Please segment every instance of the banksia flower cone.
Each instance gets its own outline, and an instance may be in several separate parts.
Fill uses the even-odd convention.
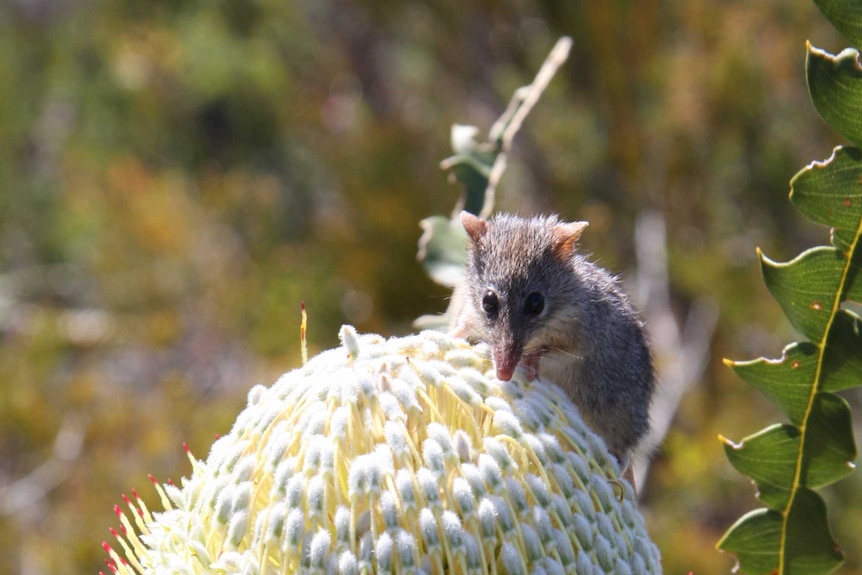
[[[618,479],[619,468],[598,437],[585,426],[572,403],[554,386],[518,375],[507,383],[496,380],[485,350],[435,332],[388,340],[344,327],[341,332],[342,347],[322,353],[302,367],[284,375],[271,388],[255,387],[230,433],[216,440],[206,461],[193,460],[193,473],[178,486],[156,484],[166,510],[151,514],[139,501],[131,503],[132,513],[119,512],[124,532],[116,537],[123,552],[108,546],[111,569],[119,573],[344,573],[507,574],[524,573],[658,573],[661,569],[658,551],[648,537],[628,483]]]

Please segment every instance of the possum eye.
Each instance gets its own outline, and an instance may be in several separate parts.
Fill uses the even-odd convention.
[[[488,316],[495,316],[499,310],[499,300],[497,295],[492,289],[488,289],[483,296],[482,301],[482,308]]]
[[[537,292],[531,292],[526,297],[524,305],[524,311],[529,315],[538,315],[544,310],[544,298],[542,294]]]

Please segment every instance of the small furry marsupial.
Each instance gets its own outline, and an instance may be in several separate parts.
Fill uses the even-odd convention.
[[[454,334],[490,345],[497,379],[509,381],[518,365],[526,367],[531,378],[539,375],[561,387],[574,401],[588,425],[604,439],[610,451],[625,469],[633,450],[649,429],[649,408],[655,385],[654,371],[644,329],[637,313],[612,277],[604,270],[575,252],[575,244],[588,222],[561,222],[554,216],[528,219],[503,213],[485,221],[467,212],[461,212],[461,221],[471,241],[463,305],[457,317]]]

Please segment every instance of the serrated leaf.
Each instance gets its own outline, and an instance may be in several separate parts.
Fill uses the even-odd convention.
[[[783,524],[783,516],[774,510],[761,508],[750,512],[742,517],[730,528],[717,545],[718,549],[734,553],[739,564],[739,570],[746,573],[757,574],[772,574],[777,572],[780,560],[779,553]]]
[[[787,345],[780,360],[761,359],[748,362],[727,362],[744,379],[780,405],[792,424],[776,424],[735,444],[725,439],[726,454],[735,468],[755,480],[758,498],[768,507],[743,516],[719,542],[719,548],[736,553],[742,570],[753,573],[830,573],[844,560],[829,530],[825,504],[812,489],[829,484],[852,472],[857,454],[849,405],[831,392],[862,385],[862,321],[856,311],[862,296],[862,251],[859,247],[862,230],[862,153],[859,149],[838,147],[827,161],[811,163],[791,180],[791,201],[811,220],[832,227],[832,245],[809,249],[787,263],[775,263],[760,253],[764,281],[794,327],[809,341]],[[862,139],[862,71],[857,50],[846,50],[836,57],[809,45],[806,63],[809,91],[819,114],[834,128],[857,145]],[[843,3],[825,0],[818,2],[823,12],[857,40],[862,26],[862,0]]]
[[[823,382],[823,389],[827,391],[837,391],[859,386],[862,381],[862,340],[862,320],[856,315],[848,311],[842,310],[837,315],[831,329],[825,356],[822,376]]]
[[[815,3],[827,18],[847,39],[851,44],[858,47],[862,45],[862,19],[859,18],[859,14],[862,13],[862,3],[858,0],[814,0]]]
[[[841,479],[853,471],[854,467],[853,462],[857,455],[853,432],[850,408],[845,400],[831,393],[821,392],[815,396],[806,427],[804,451],[805,464],[799,468],[799,483],[813,488],[825,486]]]
[[[758,498],[773,509],[783,509],[793,493],[793,485],[804,485],[814,488],[830,484],[848,475],[853,469],[851,462],[856,456],[856,448],[853,440],[852,423],[849,407],[844,400],[830,393],[818,393],[811,404],[804,436],[796,425],[776,424],[746,438],[738,444],[725,440],[725,451],[729,460],[737,470],[755,480],[759,491]],[[804,467],[796,466],[802,448],[806,461]]]
[[[862,145],[862,69],[858,60],[859,54],[857,50],[849,48],[836,55],[814,47],[809,44],[806,65],[806,75],[809,93],[817,111],[827,124],[857,146]]]
[[[758,389],[778,405],[794,425],[800,425],[810,398],[811,383],[815,378],[819,357],[819,347],[809,342],[793,343],[786,347],[780,359],[761,358],[749,361],[726,361],[737,375],[750,385]],[[823,391],[838,391],[859,386],[862,379],[862,319],[850,311],[840,310],[833,320],[820,376]]]
[[[848,246],[852,244],[855,238],[854,232],[850,230],[845,230],[833,229],[831,243],[843,251],[849,250]]]
[[[786,551],[780,566],[781,572],[790,574],[801,573],[816,575],[830,573],[842,563],[844,556],[839,547],[833,538],[828,524],[825,504],[820,496],[812,490],[803,488],[798,490],[785,519],[783,538]]]
[[[791,261],[786,263],[773,262],[761,253],[762,271],[767,288],[784,310],[792,325],[803,335],[813,341],[820,341],[824,336],[831,317],[836,291],[842,283],[847,258],[840,251],[832,247],[822,246],[807,250]]]
[[[754,479],[757,485],[759,499],[772,508],[784,508],[792,492],[786,487],[793,482],[794,465],[798,452],[800,432],[796,426],[776,424],[744,439],[737,444],[724,440],[725,452],[728,459],[738,471]]]
[[[814,344],[804,342],[791,344],[785,348],[782,358],[778,360],[761,359],[745,362],[728,362],[737,374],[745,381],[765,394],[783,410],[793,424],[800,426],[809,400],[811,384],[817,370],[818,348]]]
[[[830,158],[822,162],[813,162],[796,174],[791,181],[790,199],[798,209],[815,222],[830,226],[842,231],[851,231],[850,241],[862,214],[862,150],[855,148],[837,147]],[[844,252],[848,251],[850,242],[846,240],[833,244]]]
[[[754,574],[793,573],[803,573],[816,575],[829,573],[843,562],[843,555],[832,537],[827,521],[825,504],[816,493],[808,489],[797,490],[786,515],[771,509],[760,509],[750,512],[738,520],[718,543],[718,549],[735,553],[741,571]]]
[[[811,489],[832,483],[852,472],[857,454],[849,405],[842,399],[828,391],[862,385],[862,323],[854,313],[841,309],[841,303],[857,296],[859,290],[858,267],[853,265],[862,227],[862,221],[856,223],[847,254],[827,245],[808,250],[790,262],[779,265],[762,256],[764,280],[794,326],[813,341],[791,344],[778,361],[761,359],[751,362],[727,362],[746,380],[776,401],[794,424],[774,425],[735,444],[725,440],[726,455],[736,469],[755,480],[760,500],[770,508],[768,512],[751,514],[732,527],[720,544],[722,548],[738,554],[741,569],[748,572],[828,573],[841,563],[842,557],[829,531],[824,503]],[[773,548],[754,553],[745,546],[755,541],[752,529],[768,529],[777,518],[782,529],[777,542],[767,541]]]

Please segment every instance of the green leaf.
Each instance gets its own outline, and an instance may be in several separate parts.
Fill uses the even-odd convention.
[[[841,479],[853,471],[852,461],[856,456],[850,409],[844,400],[830,393],[818,393],[811,404],[811,411],[807,415],[803,448],[800,429],[796,425],[776,424],[746,438],[739,445],[725,440],[725,451],[728,458],[737,470],[755,480],[759,491],[759,499],[774,509],[784,508],[793,492],[793,485],[805,485],[811,487],[820,487]],[[802,448],[806,460],[803,465],[796,465]]]
[[[804,460],[797,468],[800,474],[799,483],[811,487],[821,487],[841,479],[853,471],[853,461],[857,455],[852,426],[852,418],[849,406],[845,400],[833,394],[822,392],[815,396],[807,423],[805,435]]]
[[[809,399],[811,383],[814,379],[817,367],[818,348],[809,342],[791,344],[786,348],[780,360],[761,359],[745,362],[728,362],[737,374],[749,384],[758,389],[779,405],[794,425],[801,425]]]
[[[837,249],[823,246],[808,250],[788,263],[775,263],[761,253],[762,269],[764,280],[769,291],[782,307],[791,323],[800,333],[811,340],[818,341],[823,338],[831,318],[836,291],[842,283],[847,258]]]
[[[857,224],[862,216],[862,149],[838,147],[827,161],[812,163],[795,175],[791,182],[790,198],[796,207],[815,222],[830,226],[841,232],[850,232],[850,240]],[[843,238],[845,234],[833,235],[833,244],[845,253],[849,247],[848,239],[838,242],[834,240]]]
[[[862,12],[862,3],[858,0],[814,0],[815,3],[831,23],[846,37],[850,44],[858,47],[862,45],[862,21],[859,17],[860,12]]]
[[[844,561],[843,553],[833,538],[828,524],[825,504],[818,494],[808,489],[796,490],[796,495],[785,518],[783,535],[783,547],[786,551],[779,566],[779,572],[791,574],[802,573],[816,575],[830,573]]]
[[[717,548],[734,553],[738,559],[740,570],[747,573],[760,574],[787,573],[826,574],[838,567],[843,560],[843,554],[832,537],[827,521],[825,504],[816,493],[808,489],[801,489],[796,491],[793,501],[785,514],[769,509],[759,509],[746,514],[733,525],[719,542]]]
[[[762,256],[762,268],[768,289],[784,309],[791,323],[812,341],[787,345],[781,359],[729,363],[740,376],[771,398],[785,411],[792,423],[773,425],[735,444],[725,439],[725,453],[735,468],[755,481],[759,498],[768,508],[745,516],[730,529],[718,547],[736,553],[743,571],[757,573],[828,573],[843,561],[841,553],[830,534],[824,502],[810,489],[827,485],[852,473],[857,454],[849,405],[831,391],[862,385],[862,319],[841,305],[850,300],[858,301],[861,280],[856,263],[862,228],[862,213],[853,228],[847,252],[826,246],[810,249],[788,263],[777,264]],[[835,192],[820,183],[804,194],[810,213],[826,214],[823,205],[834,201]],[[774,538],[777,521],[780,536]]]
[[[718,543],[718,548],[736,553],[741,570],[752,573],[830,573],[844,558],[830,531],[824,501],[811,489],[834,483],[852,472],[857,454],[849,405],[832,392],[862,385],[862,321],[858,314],[862,291],[862,150],[838,147],[827,161],[812,163],[792,177],[790,199],[806,217],[832,228],[831,245],[811,248],[787,263],[777,263],[760,254],[765,285],[784,311],[789,321],[808,340],[787,345],[780,360],[761,359],[745,362],[726,362],[745,380],[778,404],[790,420],[790,424],[775,424],[736,443],[724,439],[726,455],[735,468],[755,481],[758,497],[766,506],[739,519]],[[848,49],[835,56],[808,45],[806,68],[810,95],[819,114],[836,130],[857,145],[862,141],[862,71],[857,50]],[[820,0],[820,10],[855,42],[862,38],[862,1]]]
[[[796,426],[776,424],[744,439],[738,444],[725,440],[725,452],[729,460],[738,471],[754,479],[759,491],[758,498],[772,508],[780,508],[786,505],[792,492],[785,487],[793,482],[794,463],[798,452],[800,433]]]
[[[419,242],[419,252],[418,256],[430,277],[439,284],[450,287],[456,286],[461,280],[465,271],[467,235],[460,223],[442,216],[433,216],[420,221],[420,227],[424,230]]]
[[[474,214],[480,214],[485,208],[488,201],[490,175],[494,164],[500,151],[494,142],[477,142],[475,138],[478,131],[477,127],[457,124],[451,128],[451,144],[455,154],[441,162],[441,168],[450,172],[450,176],[463,185],[462,197],[459,202],[460,208]]]
[[[836,56],[809,45],[806,66],[806,74],[809,93],[818,113],[830,126],[857,146],[862,145],[862,71],[858,59],[859,54],[857,50],[848,48]]]
[[[732,526],[717,544],[718,549],[734,553],[739,563],[739,570],[746,573],[757,574],[769,574],[776,573],[779,567],[783,518],[781,513],[768,509],[761,508],[750,512],[743,516]]]
[[[862,321],[859,317],[848,311],[843,310],[837,314],[831,330],[825,356],[822,376],[823,380],[823,389],[829,391],[838,391],[859,386],[862,379]],[[858,279],[857,285],[862,284]]]

